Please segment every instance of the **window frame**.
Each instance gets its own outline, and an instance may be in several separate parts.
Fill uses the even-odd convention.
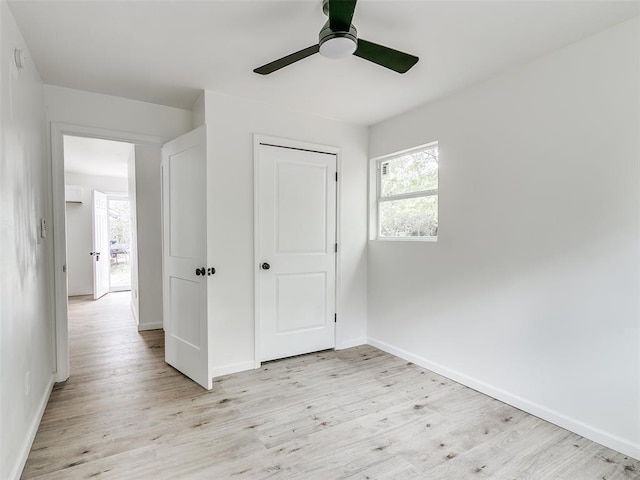
[[[375,209],[375,215],[371,216],[375,223],[372,239],[383,241],[408,241],[431,242],[437,242],[439,235],[431,236],[411,236],[397,237],[381,236],[381,203],[414,198],[425,198],[439,195],[439,174],[440,154],[438,142],[434,141],[423,145],[376,158],[371,161],[374,168],[375,182],[374,202],[372,202]],[[382,164],[421,151],[432,150],[438,149],[438,188],[404,193],[400,194],[385,196],[381,196],[382,186]],[[439,197],[438,199],[438,221],[439,219]]]

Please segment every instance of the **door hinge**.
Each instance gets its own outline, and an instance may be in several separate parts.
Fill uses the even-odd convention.
[[[335,251],[337,254],[338,250],[338,243],[335,243]]]
[[[65,263],[62,267],[63,274],[64,273],[68,272],[67,271],[67,267]]]
[[[334,323],[337,323],[337,313],[335,313],[334,316]]]
[[[338,172],[335,173],[335,179],[337,183],[338,180]]]

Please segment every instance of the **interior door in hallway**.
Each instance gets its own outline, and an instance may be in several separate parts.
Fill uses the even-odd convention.
[[[336,155],[261,144],[258,152],[257,219],[258,262],[257,269],[258,281],[257,308],[260,343],[258,360],[266,361],[335,347],[336,209]]]
[[[163,145],[162,151],[163,253],[163,312],[165,335],[165,361],[184,374],[207,389],[212,389],[212,376],[209,359],[209,334],[207,290],[209,275],[213,272],[206,266],[207,254],[206,181],[206,130],[203,126]]]
[[[93,250],[90,254],[93,261],[93,285],[94,299],[98,299],[108,293],[110,288],[110,249],[108,225],[108,208],[107,197],[104,193],[93,190],[93,210],[92,214],[93,234]]]

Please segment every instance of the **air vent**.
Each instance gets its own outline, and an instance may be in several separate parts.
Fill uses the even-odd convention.
[[[386,162],[381,164],[381,172],[382,176],[386,176],[388,173],[389,162]]]
[[[66,203],[82,203],[83,199],[83,187],[76,185],[65,185],[65,199]]]

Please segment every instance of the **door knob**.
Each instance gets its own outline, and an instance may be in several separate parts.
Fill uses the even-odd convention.
[[[261,264],[261,269],[265,270],[269,270],[270,268],[270,264],[265,262]]]
[[[206,274],[206,270],[203,266],[202,268],[196,268],[195,272],[196,276],[200,276],[200,275],[204,276]]]

